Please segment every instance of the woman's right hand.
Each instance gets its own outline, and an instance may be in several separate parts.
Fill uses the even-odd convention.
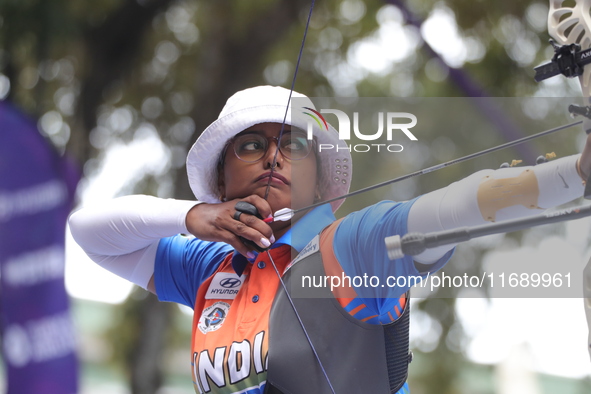
[[[234,219],[236,202],[245,201],[255,206],[262,217],[266,218],[272,215],[271,207],[266,200],[256,195],[252,195],[245,198],[233,200],[217,204],[210,204],[204,203],[196,205],[188,211],[186,218],[186,225],[189,232],[201,240],[227,243],[233,247],[240,253],[250,258],[255,257],[252,253],[253,249],[242,242],[239,237],[253,241],[262,248],[267,248],[275,241],[271,227],[256,216],[242,213],[238,220]]]

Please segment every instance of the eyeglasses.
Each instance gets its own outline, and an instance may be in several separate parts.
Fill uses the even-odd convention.
[[[278,137],[266,137],[257,133],[247,133],[238,135],[229,142],[233,145],[234,152],[237,158],[245,162],[256,162],[262,159],[266,154],[270,145],[269,140],[273,139],[279,145],[279,150],[284,157],[293,160],[301,160],[308,156],[312,148],[312,143],[307,139],[307,135],[302,132],[290,131],[284,133],[279,141]]]

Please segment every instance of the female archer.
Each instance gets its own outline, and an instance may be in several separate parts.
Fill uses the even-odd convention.
[[[71,234],[95,262],[118,275],[156,294],[160,300],[185,304],[194,309],[190,365],[197,393],[408,393],[407,372],[411,359],[408,346],[408,287],[356,285],[353,278],[375,277],[381,278],[423,277],[440,269],[450,259],[454,245],[443,246],[393,261],[388,260],[384,237],[411,232],[430,232],[530,215],[582,196],[583,182],[591,172],[591,139],[581,154],[534,166],[481,171],[449,186],[405,202],[383,201],[335,221],[334,213],[343,200],[320,205],[282,222],[274,213],[285,208],[296,210],[346,194],[350,183],[342,168],[351,173],[351,154],[330,125],[327,132],[314,125],[311,140],[307,134],[308,123],[286,108],[291,91],[278,87],[262,86],[237,92],[228,101],[217,119],[204,131],[189,152],[187,162],[189,181],[197,201],[183,201],[142,196],[121,197],[101,207],[83,208],[70,216]],[[318,144],[327,143],[345,148],[318,153]],[[491,189],[500,185],[506,190],[501,198],[490,198]],[[306,278],[325,278],[324,286],[310,286]],[[293,97],[306,102],[302,107],[314,108],[310,100],[293,91]],[[343,278],[337,284],[332,278]]]

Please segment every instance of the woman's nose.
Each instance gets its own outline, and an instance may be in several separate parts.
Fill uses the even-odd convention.
[[[266,168],[281,167],[283,166],[283,162],[284,158],[281,152],[278,148],[278,143],[276,138],[271,138],[264,159]],[[276,156],[276,162],[274,167],[275,154]]]

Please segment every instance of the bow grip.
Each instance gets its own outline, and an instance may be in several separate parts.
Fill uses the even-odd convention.
[[[235,206],[236,211],[247,214],[255,216],[262,220],[262,216],[258,212],[257,208],[253,205],[247,202],[238,201]],[[263,252],[269,248],[262,248],[254,242],[250,240],[248,240],[243,237],[239,236],[239,239],[246,245],[253,248],[259,252]]]

